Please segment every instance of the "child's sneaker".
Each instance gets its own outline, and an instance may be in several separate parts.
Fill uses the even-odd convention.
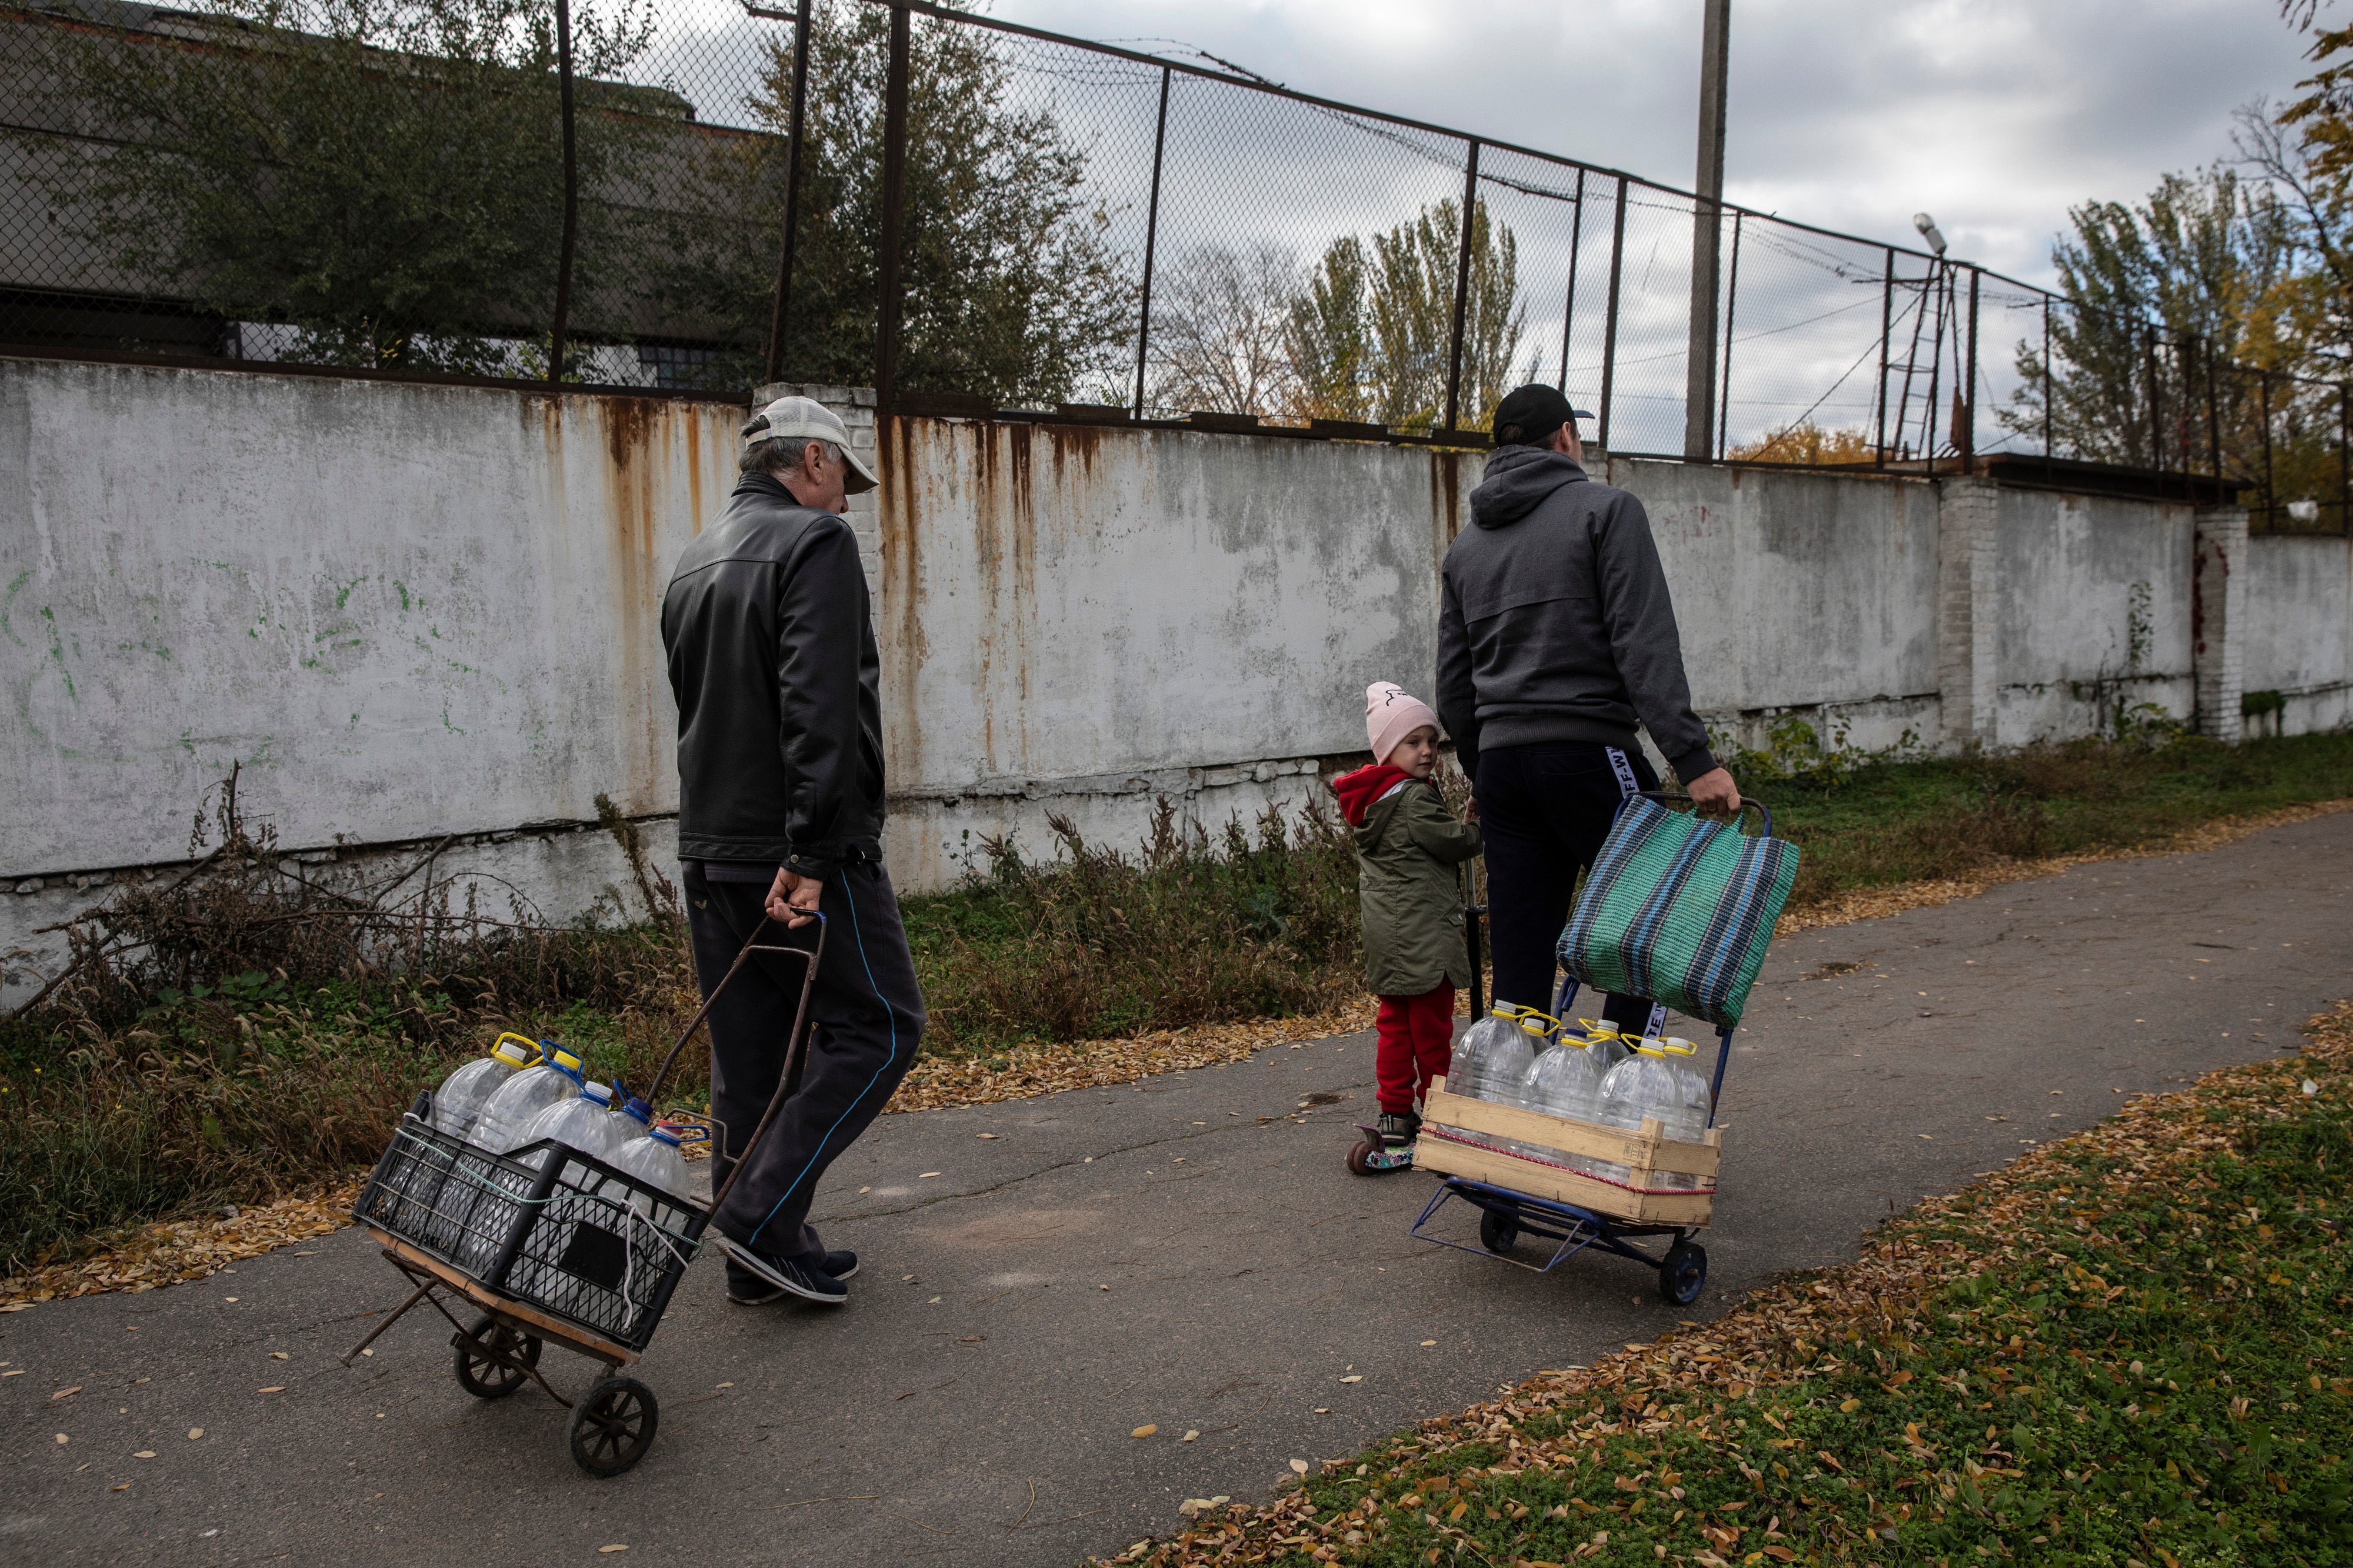
[[[1421,1121],[1420,1117],[1413,1111],[1393,1112],[1384,1110],[1379,1114],[1377,1124],[1377,1130],[1385,1140],[1409,1142],[1417,1138]]]

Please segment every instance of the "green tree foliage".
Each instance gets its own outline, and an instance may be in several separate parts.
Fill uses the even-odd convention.
[[[903,389],[981,395],[1007,404],[1050,404],[1091,395],[1121,402],[1138,299],[1126,260],[1109,242],[1110,212],[1086,194],[1086,154],[1049,108],[1018,101],[1014,71],[998,37],[983,30],[915,17],[912,36],[902,274],[903,291],[900,384]],[[817,6],[812,32],[801,215],[784,363],[788,374],[860,385],[874,379],[889,12],[854,0],[829,0]],[[667,300],[723,315],[724,336],[742,347],[714,372],[734,384],[755,379],[765,342],[783,223],[786,142],[791,110],[792,40],[787,27],[771,43],[766,84],[753,106],[759,123],[777,134],[716,149],[699,173],[704,190],[692,216],[675,222],[656,288]]]
[[[118,140],[59,177],[79,187],[58,195],[90,217],[82,238],[121,271],[155,279],[231,321],[283,323],[289,357],[329,363],[497,373],[515,369],[506,341],[543,331],[554,293],[563,191],[553,0],[268,0],[248,6],[198,0],[190,13],[170,19],[178,35],[83,31],[60,43],[59,79]],[[688,112],[671,94],[589,86],[580,95],[578,153],[584,192],[607,185],[655,121]],[[625,0],[610,16],[574,7],[575,71],[584,79],[619,71],[645,49],[649,15]],[[585,284],[624,265],[625,229],[585,207],[576,278]]]
[[[2040,443],[2047,409],[2054,447],[2061,452],[2107,463],[2178,468],[2206,458],[2212,435],[2206,419],[2206,359],[2289,368],[2294,353],[2278,333],[2274,312],[2278,290],[2294,268],[2295,247],[2289,216],[2270,186],[2220,166],[2192,174],[2168,174],[2144,203],[2089,202],[2070,210],[2075,234],[2052,247],[2061,291],[2073,306],[2052,313],[2048,362],[2039,331],[2018,345],[2021,392],[2000,416],[2007,426]],[[2226,367],[2216,388],[2218,400],[2234,403],[2240,390]]]
[[[1290,349],[1303,413],[1311,416],[1368,419],[1395,427],[1432,427],[1443,421],[1461,218],[1460,204],[1449,198],[1427,206],[1411,220],[1366,241],[1345,237],[1328,248],[1291,308]],[[1460,424],[1466,428],[1485,428],[1507,385],[1526,316],[1517,300],[1515,237],[1508,225],[1492,222],[1483,200],[1472,209],[1470,285],[1465,310]]]

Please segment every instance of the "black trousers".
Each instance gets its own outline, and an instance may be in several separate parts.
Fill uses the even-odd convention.
[[[1494,999],[1550,1012],[1555,1005],[1556,952],[1581,873],[1589,867],[1606,837],[1620,802],[1631,794],[1659,788],[1658,777],[1641,752],[1583,742],[1555,742],[1480,751],[1474,791],[1484,843]],[[1620,1026],[1644,1026],[1651,1017],[1651,1004],[1636,998],[1610,996],[1601,1015]],[[1593,1016],[1588,1000],[1581,999],[1583,1016]]]
[[[720,1231],[765,1253],[790,1258],[822,1252],[822,1242],[806,1220],[822,1173],[877,1117],[913,1061],[924,1021],[923,1005],[891,881],[880,864],[847,864],[827,879],[819,900],[828,935],[808,1004],[812,1025],[802,1075],[713,1222]],[[713,1115],[725,1124],[724,1145],[714,1159],[714,1190],[741,1157],[779,1082],[806,968],[801,960],[758,953],[710,1013]],[[682,876],[699,984],[708,998],[755,928],[765,944],[814,947],[818,925],[792,931],[762,916],[768,883],[707,879],[699,865],[689,862]]]

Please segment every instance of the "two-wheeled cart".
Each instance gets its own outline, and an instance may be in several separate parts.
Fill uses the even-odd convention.
[[[1662,1297],[1678,1307],[1691,1304],[1704,1285],[1706,1251],[1694,1237],[1710,1221],[1720,1154],[1720,1130],[1711,1124],[1702,1143],[1668,1140],[1659,1121],[1646,1119],[1639,1131],[1559,1118],[1447,1092],[1441,1078],[1426,1095],[1423,1129],[1414,1147],[1415,1167],[1444,1178],[1409,1231],[1420,1240],[1494,1256],[1532,1271],[1546,1272],[1591,1247],[1652,1268]],[[1458,1198],[1480,1211],[1479,1248],[1435,1233],[1430,1226],[1449,1202]],[[1579,1169],[1506,1146],[1547,1149],[1627,1172],[1623,1179]],[[1532,1263],[1510,1256],[1524,1236],[1555,1243],[1543,1261]],[[1720,1089],[1734,1027],[1721,1029],[1710,1104]],[[1577,982],[1564,983],[1556,1013],[1568,1028]],[[1659,1251],[1637,1243],[1668,1239]]]
[[[593,1477],[618,1476],[642,1458],[658,1432],[659,1406],[651,1388],[621,1372],[639,1360],[709,1223],[800,1077],[809,998],[825,940],[824,916],[809,949],[760,942],[764,921],[667,1054],[645,1099],[654,1103],[679,1055],[723,992],[755,954],[790,955],[805,964],[802,990],[776,1092],[709,1207],[701,1206],[551,1139],[501,1153],[466,1142],[434,1126],[430,1092],[419,1093],[362,1192],[353,1216],[415,1289],[341,1360],[348,1366],[395,1321],[427,1302],[451,1322],[456,1380],[468,1393],[485,1400],[503,1398],[533,1382],[572,1413],[566,1442],[576,1465]],[[604,1363],[606,1372],[576,1403],[558,1393],[538,1368],[543,1350],[549,1342]],[[470,1321],[452,1308],[453,1301],[472,1310]]]
[[[1764,819],[1760,836],[1744,839],[1732,823],[1693,827],[1656,803],[1685,797],[1649,792],[1623,802],[1562,941],[1565,977],[1553,1010],[1564,1030],[1573,1026],[1577,963],[1603,958],[1609,990],[1663,1003],[1663,986],[1683,987],[1672,1005],[1715,1023],[1717,1045],[1702,1141],[1671,1140],[1660,1120],[1645,1118],[1635,1131],[1450,1093],[1440,1079],[1428,1093],[1411,1164],[1443,1178],[1409,1234],[1544,1273],[1593,1247],[1653,1268],[1665,1300],[1687,1307],[1704,1287],[1707,1253],[1694,1237],[1711,1221],[1722,1148],[1715,1116],[1737,1019],[1795,872],[1796,848],[1772,838],[1771,814],[1759,801],[1743,802]],[[1456,1199],[1479,1211],[1479,1247],[1434,1233],[1431,1222]],[[1554,1244],[1540,1263],[1510,1256],[1523,1237]],[[1572,942],[1590,944],[1573,963]],[[1662,984],[1627,983],[1644,973]]]

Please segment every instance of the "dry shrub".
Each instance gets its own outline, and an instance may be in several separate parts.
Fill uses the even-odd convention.
[[[1345,828],[1315,799],[1293,817],[1274,805],[1248,827],[1236,818],[1217,837],[1179,824],[1174,805],[1162,798],[1146,843],[1133,856],[1088,843],[1067,817],[1049,817],[1058,852],[1050,862],[1032,863],[1004,837],[984,841],[987,863],[963,892],[981,913],[925,956],[923,979],[936,1042],[952,1049],[1029,1037],[1067,1040],[1316,1009],[1361,984],[1356,967],[1360,947],[1353,845]]]

